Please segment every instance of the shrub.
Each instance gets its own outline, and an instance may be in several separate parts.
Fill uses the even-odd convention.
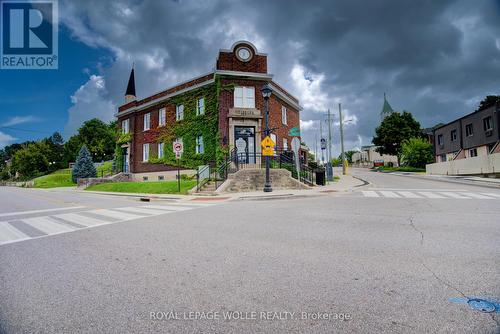
[[[426,164],[431,163],[434,161],[433,154],[432,145],[427,141],[423,139],[419,138],[413,138],[404,141],[402,147],[402,160],[404,165],[406,166],[418,168],[425,168]]]
[[[79,153],[76,159],[75,164],[72,171],[72,180],[76,183],[78,178],[84,178],[97,177],[97,172],[95,167],[93,164],[90,154],[85,145],[83,145],[79,152]]]

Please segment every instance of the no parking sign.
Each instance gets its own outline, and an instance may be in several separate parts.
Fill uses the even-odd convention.
[[[183,143],[178,141],[174,141],[176,142],[173,142],[173,150],[177,159],[180,159],[182,155],[183,151]]]

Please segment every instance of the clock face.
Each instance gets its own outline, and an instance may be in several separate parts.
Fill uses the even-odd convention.
[[[243,61],[248,61],[251,57],[251,53],[249,49],[244,47],[240,48],[239,48],[237,52],[238,58]]]

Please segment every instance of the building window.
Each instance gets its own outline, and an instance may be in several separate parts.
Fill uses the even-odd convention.
[[[483,119],[483,123],[484,131],[489,131],[493,129],[492,121],[492,117],[490,116],[487,117]]]
[[[474,149],[470,149],[469,152],[469,156],[472,157],[476,157],[477,155],[477,150],[475,147]]]
[[[471,123],[465,126],[466,137],[474,136],[473,135],[473,124]]]
[[[144,115],[143,120],[144,126],[143,130],[145,131],[150,130],[151,124],[151,120],[150,113],[148,113]]]
[[[159,109],[159,126],[165,126],[166,124],[166,108],[163,108]]]
[[[184,106],[181,104],[176,106],[176,121],[178,121],[183,120],[184,116]]]
[[[160,143],[158,143],[158,158],[160,158],[160,159],[164,157],[164,143],[162,142]]]
[[[199,98],[197,102],[196,115],[203,115],[205,112],[205,99],[203,98]]]
[[[282,120],[282,124],[287,125],[287,108],[284,106],[281,107]]]
[[[287,138],[283,138],[283,150],[286,150],[284,151],[288,150],[288,142]]]
[[[451,140],[452,142],[457,140],[457,130],[452,130],[451,133]]]
[[[204,153],[203,137],[204,136],[200,135],[196,138],[196,154],[200,154]]]
[[[234,107],[241,108],[255,108],[255,87],[235,87],[234,92]]]
[[[129,132],[129,119],[126,119],[122,121],[122,127],[121,125],[122,133],[123,134],[128,134]]]
[[[437,137],[438,144],[441,148],[442,147],[444,146],[443,135],[441,134],[440,133]]]
[[[145,162],[149,161],[149,153],[150,147],[149,143],[145,143],[147,144],[143,144],[143,162]]]

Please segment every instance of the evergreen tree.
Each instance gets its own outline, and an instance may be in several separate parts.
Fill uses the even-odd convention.
[[[72,170],[72,180],[76,183],[78,178],[84,178],[97,177],[97,172],[95,167],[93,164],[92,159],[88,150],[84,144],[80,150],[75,162],[75,164]]]

